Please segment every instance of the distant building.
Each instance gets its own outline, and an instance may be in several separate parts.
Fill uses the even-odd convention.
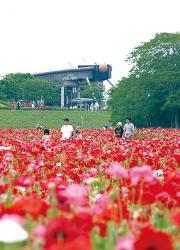
[[[66,106],[72,107],[73,103],[74,98],[80,98],[80,88],[79,86],[80,82],[84,81],[93,82],[97,82],[97,84],[101,84],[101,87],[104,88],[103,83],[104,80],[107,80],[111,78],[112,66],[108,64],[107,65],[103,64],[104,65],[79,65],[78,68],[72,69],[68,69],[57,71],[53,71],[34,74],[34,76],[43,79],[50,81],[56,86],[60,86],[60,91],[61,107],[68,107]]]

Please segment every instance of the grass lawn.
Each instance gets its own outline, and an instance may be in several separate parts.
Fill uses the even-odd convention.
[[[106,111],[95,112],[81,111],[73,111],[51,110],[0,110],[0,128],[33,128],[35,127],[37,123],[41,123],[44,127],[53,128],[60,128],[63,122],[63,119],[66,117],[70,118],[71,124],[75,126],[79,124],[81,127],[88,128],[102,128],[104,124],[109,124],[110,116],[110,112]]]

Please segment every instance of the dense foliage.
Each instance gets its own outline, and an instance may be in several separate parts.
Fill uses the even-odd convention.
[[[57,105],[59,102],[59,92],[60,92],[59,88],[53,86],[52,83],[48,82],[48,81],[36,78],[29,74],[15,73],[17,74],[9,74],[5,76],[1,81],[0,79],[0,100],[3,101],[17,101],[21,99],[22,100],[27,102],[36,101],[40,100],[42,96],[44,100],[46,105]]]
[[[95,83],[91,83],[87,84],[86,82],[81,82],[80,84],[80,88],[81,92],[80,93],[81,97],[94,99],[95,100],[99,102],[97,103],[101,103],[101,102],[103,98],[103,86],[99,85],[101,84]]]
[[[50,82],[46,80],[36,78],[29,74],[15,73],[17,74],[7,74],[4,78],[0,80],[0,102],[5,102],[9,101],[10,102],[15,101],[22,100],[26,102],[30,102],[34,101],[36,102],[42,98],[44,99],[46,105],[53,106],[51,105],[60,106],[60,88],[55,86]],[[103,97],[103,91],[102,86],[96,83],[87,84],[87,82],[80,82],[81,97],[90,98],[99,102],[100,103]]]
[[[61,133],[57,130],[51,130],[51,140],[43,142],[42,137],[43,131],[36,130],[0,129],[0,249],[23,250],[134,250],[160,249],[169,250],[179,249],[180,245],[180,168],[180,137],[179,130],[171,129],[149,129],[137,130],[133,141],[126,141],[122,138],[114,138],[113,130],[82,130],[82,135],[69,141],[61,141]]]
[[[125,119],[126,116],[132,116],[137,126],[145,126],[149,127],[151,126],[158,127],[156,126],[169,127],[179,127],[180,117],[180,33],[172,34],[166,33],[156,34],[155,38],[147,42],[143,43],[132,51],[127,60],[132,66],[129,77],[122,79],[115,88],[111,90],[109,104],[112,110],[112,120],[118,120]]]

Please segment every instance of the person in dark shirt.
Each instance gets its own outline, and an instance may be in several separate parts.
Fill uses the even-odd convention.
[[[18,100],[16,107],[19,111],[20,109],[21,105],[20,107],[20,102]]]
[[[121,138],[123,134],[124,129],[123,131],[122,123],[120,122],[118,122],[114,131],[115,131],[115,135],[117,138]]]

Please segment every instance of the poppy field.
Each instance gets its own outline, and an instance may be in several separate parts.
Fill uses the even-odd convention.
[[[41,141],[43,132],[35,129],[0,129],[0,249],[23,250],[123,250],[180,250],[180,130],[174,129],[159,129],[137,129],[133,141],[127,141],[123,138],[114,138],[114,131],[110,129],[104,130],[97,129],[81,130],[81,136],[73,139],[61,141],[61,132],[55,129],[51,130],[51,140],[46,142]]]

